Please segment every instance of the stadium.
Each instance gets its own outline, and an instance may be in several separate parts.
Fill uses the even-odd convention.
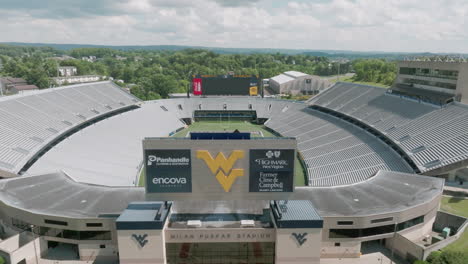
[[[415,246],[440,224],[439,206],[445,179],[452,177],[455,171],[468,165],[468,107],[458,101],[439,105],[402,95],[383,88],[349,83],[337,83],[306,102],[301,102],[249,96],[226,96],[178,98],[142,102],[110,81],[54,88],[0,98],[0,180],[1,253],[8,263],[32,263],[39,258],[48,259],[135,263],[317,263],[326,258],[359,258],[365,249],[377,243],[406,259],[424,259],[428,253]],[[286,166],[277,171],[281,183],[263,186],[251,186],[258,173],[248,161],[256,155],[272,159],[284,157]],[[218,153],[227,163],[237,153],[237,160],[221,173],[249,172],[229,183],[215,180],[208,160]],[[178,176],[166,173],[168,180],[155,181],[159,172],[177,170]],[[161,153],[172,153],[171,158],[156,160]],[[153,171],[152,162],[165,168]],[[167,167],[176,162],[177,168]]]

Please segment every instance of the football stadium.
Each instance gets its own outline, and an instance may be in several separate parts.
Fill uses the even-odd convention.
[[[1,253],[8,263],[27,263],[35,259],[90,262],[151,263],[316,263],[332,257],[345,263],[347,259],[358,258],[369,248],[377,245],[406,260],[423,259],[430,253],[425,242],[436,230],[450,228],[450,235],[459,235],[461,223],[455,224],[439,211],[445,178],[453,180],[455,172],[468,166],[468,106],[456,99],[443,101],[424,100],[410,89],[388,89],[339,81],[304,103],[251,95],[222,95],[223,89],[218,87],[217,95],[142,101],[108,81],[53,88],[0,98],[0,209]],[[246,77],[249,87],[244,93],[257,92],[256,84]],[[434,91],[421,88],[416,92],[436,96]]]

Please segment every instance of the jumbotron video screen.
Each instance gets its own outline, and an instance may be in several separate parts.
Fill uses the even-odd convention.
[[[259,94],[258,86],[259,82],[259,77],[255,75],[222,75],[218,76],[212,75],[198,75],[192,77],[192,91],[194,95],[246,95],[255,96]]]

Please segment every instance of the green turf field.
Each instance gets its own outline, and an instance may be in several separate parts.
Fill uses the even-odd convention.
[[[253,137],[275,137],[277,136],[270,132],[263,125],[259,125],[255,124],[245,121],[202,121],[200,122],[194,122],[193,124],[173,135],[173,137],[187,137],[189,132],[220,132],[222,131],[231,132],[237,129],[241,132],[250,132]],[[296,156],[295,163],[295,186],[305,186],[306,183],[305,178],[304,169],[301,163]],[[144,169],[141,173],[139,179],[138,186],[144,186],[145,182],[144,177]]]
[[[468,217],[468,199],[457,198],[453,197],[449,197],[443,196],[441,202],[441,210],[457,215]],[[465,230],[458,240],[443,249],[443,250],[464,251],[468,250],[468,230]]]

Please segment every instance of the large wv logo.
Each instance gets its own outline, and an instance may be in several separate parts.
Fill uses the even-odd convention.
[[[308,233],[292,233],[292,235],[296,240],[299,246],[302,246],[307,240],[306,235],[307,237]]]
[[[198,150],[197,153],[197,158],[204,160],[207,165],[212,173],[216,175],[216,178],[222,187],[226,191],[224,192],[229,192],[236,178],[244,175],[244,169],[232,169],[237,160],[244,158],[244,151],[238,150],[234,150],[227,159],[222,152],[219,152],[215,159],[213,158],[209,152],[205,150]]]
[[[132,234],[133,239],[134,238],[141,248],[143,248],[148,242],[149,241],[145,238],[148,236],[147,234],[141,235]]]

